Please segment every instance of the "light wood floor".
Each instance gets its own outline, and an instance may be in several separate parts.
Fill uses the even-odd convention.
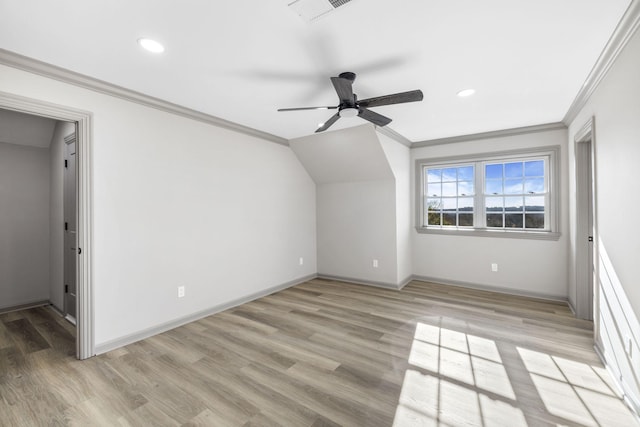
[[[548,425],[635,426],[637,421],[623,404],[592,348],[592,323],[574,319],[564,304],[412,281],[401,292],[317,279],[86,361],[74,360],[73,328],[46,307],[0,315],[0,426],[62,425],[93,426],[337,426],[544,426]]]

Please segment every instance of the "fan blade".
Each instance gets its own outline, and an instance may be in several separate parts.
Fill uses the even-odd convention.
[[[336,122],[340,117],[339,113],[336,113],[336,114],[332,116],[321,126],[315,131],[316,133],[325,131],[326,130]]]
[[[376,97],[358,101],[358,105],[362,107],[373,107],[386,105],[403,103],[421,101],[423,100],[423,94],[421,90],[415,90],[411,91]]]
[[[353,105],[354,101],[354,97],[352,87],[352,81],[344,78],[338,77],[331,77],[331,80],[338,95],[341,104]]]
[[[319,107],[308,107],[288,108],[283,108],[276,110],[280,112],[285,111],[291,111],[310,110],[331,109],[336,109],[339,107],[335,106],[323,106]]]
[[[358,116],[380,127],[385,126],[393,120],[389,118],[367,109],[360,107]]]

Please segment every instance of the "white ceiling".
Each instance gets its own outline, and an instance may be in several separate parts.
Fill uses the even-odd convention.
[[[389,127],[412,141],[417,141],[561,121],[631,0],[354,0],[311,23],[304,21],[287,5],[293,0],[236,0],[232,1],[174,0],[56,0],[0,0],[0,47],[33,58],[288,139],[309,135],[334,112],[325,110],[278,113],[276,108],[338,104],[337,97],[328,77],[350,70],[358,75],[353,88],[360,99],[420,88],[425,94],[424,102],[380,107],[373,109],[393,119]],[[135,41],[141,36],[156,38],[166,46],[165,54],[155,55],[142,51]],[[358,118],[340,120],[332,129],[355,126],[365,122]],[[457,91],[474,87],[478,92],[471,98],[457,98]]]

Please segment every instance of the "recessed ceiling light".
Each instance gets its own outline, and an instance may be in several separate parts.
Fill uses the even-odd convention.
[[[164,46],[160,43],[152,39],[146,38],[142,38],[138,39],[138,44],[146,50],[150,52],[157,53],[161,53],[165,50]]]
[[[476,93],[475,89],[464,89],[466,90],[462,90],[457,93],[457,96],[462,97],[467,97],[472,95]]]

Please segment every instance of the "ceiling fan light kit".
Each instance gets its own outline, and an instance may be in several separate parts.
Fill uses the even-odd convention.
[[[359,112],[357,108],[350,107],[346,107],[344,108],[339,110],[339,114],[341,118],[349,118],[357,116]]]
[[[340,101],[339,106],[304,107],[278,109],[278,111],[292,111],[322,109],[338,109],[338,112],[328,119],[325,123],[321,124],[315,132],[322,132],[326,130],[340,118],[358,116],[380,127],[385,126],[393,120],[369,109],[369,107],[375,107],[387,105],[411,102],[422,101],[423,95],[422,90],[416,90],[381,96],[362,100],[358,100],[357,95],[353,93],[352,85],[356,78],[356,74],[352,72],[343,72],[337,77],[330,78],[336,92]]]

